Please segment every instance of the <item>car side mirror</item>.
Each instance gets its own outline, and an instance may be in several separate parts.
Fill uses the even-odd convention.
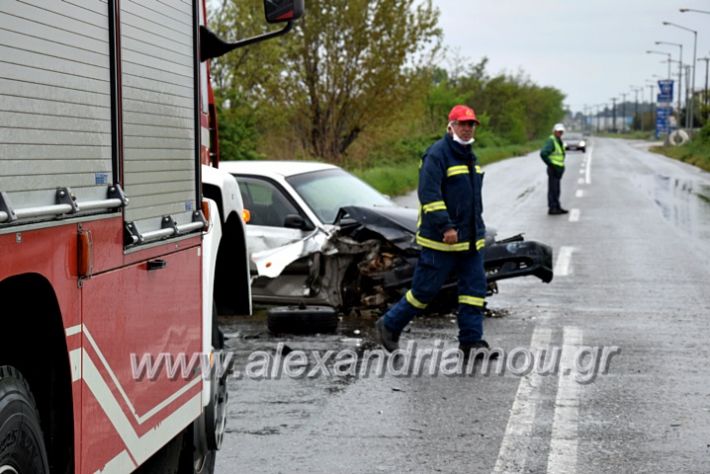
[[[315,228],[300,215],[296,214],[290,214],[285,217],[284,223],[284,227],[289,228],[304,230],[304,231],[311,230]]]

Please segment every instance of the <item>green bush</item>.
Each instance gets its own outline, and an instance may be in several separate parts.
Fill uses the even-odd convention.
[[[421,154],[408,160],[404,160],[396,164],[385,164],[362,169],[352,169],[352,173],[359,177],[382,193],[391,196],[400,195],[417,188],[419,165]],[[497,147],[475,148],[481,166],[510,157],[521,156],[540,149],[544,140],[538,140],[519,145],[508,145]]]

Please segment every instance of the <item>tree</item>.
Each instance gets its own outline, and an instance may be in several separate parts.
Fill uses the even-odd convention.
[[[257,52],[246,48],[237,55],[217,62],[215,82],[222,95],[236,96],[254,103],[264,117],[277,117],[268,122],[275,137],[271,143],[283,148],[285,139],[300,145],[302,154],[341,164],[350,147],[364,134],[391,125],[415,100],[420,107],[429,84],[432,58],[440,49],[441,32],[437,25],[438,12],[429,0],[309,0],[305,14],[292,33]],[[254,7],[237,7],[233,2],[225,0],[219,13],[213,18],[216,31],[223,33],[239,29],[249,33],[251,29],[243,22],[255,20]],[[237,94],[225,94],[226,89],[238,90]]]

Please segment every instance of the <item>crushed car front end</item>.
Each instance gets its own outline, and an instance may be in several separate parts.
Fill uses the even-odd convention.
[[[421,248],[415,241],[417,210],[397,207],[368,207],[349,206],[341,208],[328,236],[318,230],[306,239],[319,240],[317,247],[306,242],[299,247],[312,251],[299,253],[284,253],[293,262],[281,261],[281,267],[288,272],[288,265],[304,265],[309,269],[308,288],[290,303],[327,304],[344,311],[381,311],[398,300],[410,286]],[[534,276],[546,283],[552,281],[552,251],[549,246],[535,241],[525,241],[522,235],[500,241],[495,241],[495,231],[487,233],[484,263],[488,279],[489,293],[497,293],[497,281],[509,278]],[[456,275],[452,275],[431,307],[432,312],[448,312],[456,307]],[[255,254],[253,258],[258,267],[264,267],[264,273],[274,277],[273,262],[268,272],[265,267],[265,255]],[[267,261],[272,262],[279,252],[271,251]]]

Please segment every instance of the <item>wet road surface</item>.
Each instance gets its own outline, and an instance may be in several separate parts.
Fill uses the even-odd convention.
[[[486,339],[508,353],[545,348],[559,350],[560,370],[547,374],[536,371],[517,376],[514,363],[498,375],[397,377],[389,373],[381,377],[324,376],[262,380],[231,378],[228,429],[216,472],[319,473],[428,472],[555,472],[559,473],[638,472],[710,472],[710,290],[710,175],[690,166],[646,152],[643,142],[594,138],[586,154],[569,152],[561,202],[573,212],[565,216],[547,216],[545,167],[534,154],[486,166],[484,201],[486,223],[497,228],[501,238],[524,231],[527,239],[545,242],[555,248],[555,278],[549,286],[531,278],[500,282],[500,293],[487,300],[499,317],[485,320]],[[281,342],[293,350],[319,351],[350,349],[361,355],[372,347],[371,318],[345,318],[335,335],[275,337],[267,333],[263,312],[251,318],[222,318],[230,349],[235,351],[238,367],[255,350],[274,352]],[[401,342],[416,341],[418,348],[455,347],[456,325],[451,315],[416,319]],[[592,355],[595,348],[609,351],[606,374],[580,378],[580,369],[564,374],[579,354]],[[399,199],[405,205],[417,205],[411,196]]]

